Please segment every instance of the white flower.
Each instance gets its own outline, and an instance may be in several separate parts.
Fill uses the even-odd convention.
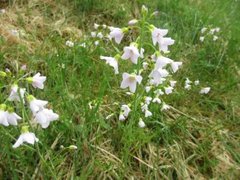
[[[153,92],[157,95],[155,96],[160,96],[164,94],[164,92],[160,89],[158,89]]]
[[[185,83],[185,84],[189,84],[193,82],[188,79],[190,78],[186,78]]]
[[[173,87],[176,85],[177,81],[170,81],[170,86]]]
[[[165,36],[168,32],[168,30],[166,29],[161,29],[154,27],[154,29],[152,31],[152,40],[154,45],[156,45],[156,43],[162,44],[161,43],[163,36]]]
[[[13,148],[16,148],[23,144],[25,142],[29,143],[30,144],[34,145],[34,143],[39,141],[39,140],[35,135],[35,134],[30,132],[26,132],[22,134],[21,134],[13,146]]]
[[[134,25],[139,22],[138,21],[137,19],[133,19],[129,21],[128,24],[130,26]]]
[[[23,103],[25,102],[24,99],[24,95],[26,90],[22,88],[20,88],[16,85],[14,85],[11,87],[11,91],[10,94],[8,98],[9,101],[18,101],[20,102],[22,98]]]
[[[97,46],[99,45],[99,41],[98,40],[94,42],[94,45]]]
[[[172,93],[173,87],[170,86],[168,87],[163,88],[165,89],[165,94],[167,95]]]
[[[106,61],[106,64],[108,64],[114,68],[115,72],[115,74],[116,74],[120,73],[118,71],[118,63],[116,59],[112,57],[100,56],[100,60],[101,59]]]
[[[201,33],[202,33],[206,32],[207,28],[205,27],[201,29]]]
[[[213,35],[215,31],[214,27],[212,30],[211,28],[209,33]]]
[[[195,85],[199,85],[200,81],[199,83],[199,80],[198,80],[194,81],[194,83]]]
[[[150,77],[154,78],[153,79],[153,83],[156,85],[162,84],[163,81],[165,81],[165,76],[166,78],[169,74],[167,70],[166,69],[162,69],[160,68],[156,70],[153,70],[149,76]]]
[[[103,37],[103,35],[100,31],[97,35],[98,38],[102,39]]]
[[[145,102],[148,106],[151,102],[152,100],[152,97],[145,97]]]
[[[151,112],[148,110],[145,111],[145,116],[146,118],[152,116],[152,112]]]
[[[44,87],[44,83],[46,80],[46,76],[42,76],[40,75],[42,74],[38,73],[32,77],[30,77],[26,78],[27,81],[32,84],[33,87],[36,88],[43,89]]]
[[[205,37],[204,36],[200,36],[199,40],[202,42],[203,42]]]
[[[111,27],[110,30],[111,31],[109,35],[111,40],[113,38],[114,38],[116,43],[119,44],[120,44],[124,36],[123,30],[119,28]]]
[[[73,47],[74,45],[74,43],[72,41],[68,40],[69,41],[66,41],[65,45],[69,47]]]
[[[189,84],[185,84],[184,88],[188,90],[192,89],[191,88],[191,85]]]
[[[50,109],[42,109],[42,110],[37,112],[35,116],[35,120],[43,127],[41,128],[47,128],[52,120],[53,121],[54,121],[58,119],[59,117],[59,115],[55,113]]]
[[[100,26],[96,23],[94,23],[94,29],[98,29],[99,27]]]
[[[39,111],[43,110],[48,103],[48,101],[40,100],[33,98],[29,100],[30,108],[33,114],[35,114]]]
[[[155,103],[161,104],[161,100],[157,97],[155,97],[152,102]]]
[[[82,43],[78,46],[85,48],[86,48],[86,43]]]
[[[119,116],[119,120],[122,121],[124,121],[126,119],[123,114],[120,114]]]
[[[121,121],[125,120],[128,116],[131,110],[129,106],[124,104],[124,105],[121,106],[121,112],[119,116],[119,120]]]
[[[143,120],[140,118],[138,124],[138,125],[140,128],[144,128],[146,126]]]
[[[147,93],[151,90],[151,86],[147,86],[146,85],[145,90]]]
[[[159,49],[165,53],[170,52],[168,50],[168,46],[171,45],[173,45],[175,41],[176,40],[174,40],[171,38],[167,38],[169,37],[165,38],[162,38],[160,43],[159,44]]]
[[[21,120],[22,118],[14,112],[7,112],[7,119],[9,124],[11,125],[15,125],[15,127],[18,123],[18,120]]]
[[[219,32],[220,30],[219,26],[218,28],[217,26],[215,29],[215,32]]]
[[[5,126],[9,126],[8,119],[7,120],[8,116],[8,114],[5,110],[1,110],[0,108],[0,124],[4,125]]]
[[[160,56],[158,56],[156,60],[155,69],[163,68],[168,64],[172,63],[174,61],[166,57]]]
[[[213,41],[216,41],[218,38],[219,37],[214,35],[213,37]]]
[[[0,9],[0,14],[2,14],[6,13],[6,10],[4,9]]]
[[[92,38],[96,37],[97,33],[95,32],[91,32],[91,37],[94,37]]]
[[[146,70],[148,66],[148,63],[147,62],[143,62],[143,64],[142,65],[144,70]]]
[[[172,66],[173,73],[177,72],[180,66],[182,66],[182,62],[178,62],[175,61],[171,62],[171,68]]]
[[[204,87],[206,88],[202,88],[199,93],[202,94],[208,94],[211,88],[209,87]]]
[[[106,29],[107,27],[108,26],[104,24],[102,25],[103,29]]]
[[[136,91],[137,83],[140,84],[142,80],[142,76],[134,74],[123,73],[122,77],[123,79],[121,83],[121,88],[123,89],[129,87],[129,89],[133,94]]]
[[[164,103],[163,104],[161,110],[162,111],[170,109],[170,106]]]
[[[141,109],[143,113],[144,112],[148,110],[148,104],[146,104],[142,103],[141,105]]]
[[[137,64],[137,61],[140,56],[139,50],[133,45],[128,46],[124,47],[124,52],[122,56],[120,57],[125,60],[129,59],[135,64]]]

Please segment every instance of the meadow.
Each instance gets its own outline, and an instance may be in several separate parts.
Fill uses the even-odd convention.
[[[234,0],[71,0],[39,0],[13,0],[9,1],[0,1],[0,9],[6,9],[0,13],[0,104],[5,103],[12,86],[16,82],[14,78],[22,78],[26,73],[29,78],[39,72],[46,77],[43,90],[31,86],[32,78],[21,83],[29,93],[40,99],[49,101],[47,107],[59,115],[58,120],[53,121],[46,129],[34,123],[26,104],[21,101],[19,105],[14,103],[14,109],[22,118],[17,126],[4,126],[0,115],[0,179],[7,179],[237,179],[240,175],[240,68],[240,0]],[[171,95],[164,95],[163,100],[171,107],[163,112],[160,105],[154,105],[151,109],[152,114],[147,117],[143,115],[137,95],[127,95],[125,89],[121,89],[122,73],[137,68],[136,75],[140,71],[138,66],[120,58],[119,63],[119,74],[114,73],[114,69],[104,62],[101,56],[116,56],[115,52],[121,50],[137,37],[138,29],[125,36],[119,45],[113,39],[110,43],[100,37],[96,37],[93,32],[108,32],[103,25],[122,28],[127,27],[130,20],[135,19],[140,20],[145,12],[150,14],[157,11],[148,21],[157,28],[168,29],[168,36],[175,40],[174,44],[169,46],[170,52],[166,56],[177,61],[181,61],[182,65],[174,76],[176,87]],[[15,149],[13,146],[26,125],[36,136],[40,140],[33,145],[25,143]],[[129,116],[120,121],[121,105],[126,104],[133,100]],[[140,33],[139,47],[145,43],[152,44],[152,37]],[[151,52],[144,58],[151,59],[152,48],[146,44],[144,53]],[[210,91],[205,94],[199,94],[201,87],[211,87]],[[191,82],[191,89],[186,88],[186,81],[187,77]],[[215,28],[220,28],[214,35],[208,32]],[[193,84],[199,79],[199,87]],[[141,5],[145,5],[148,10],[143,10]],[[140,116],[144,123],[139,124]],[[205,35],[202,28],[207,28]],[[6,107],[0,106],[0,111]]]

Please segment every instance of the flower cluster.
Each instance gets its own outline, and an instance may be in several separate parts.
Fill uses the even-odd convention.
[[[138,126],[142,128],[146,126],[143,120],[154,115],[151,111],[151,106],[158,106],[161,111],[167,110],[171,107],[165,101],[163,97],[173,93],[177,82],[173,79],[173,75],[177,72],[182,65],[182,62],[173,60],[169,57],[169,46],[173,45],[175,41],[171,37],[167,37],[168,29],[158,28],[151,24],[149,24],[147,20],[157,13],[149,14],[148,10],[144,5],[142,8],[142,16],[139,20],[134,19],[128,22],[128,26],[122,28],[105,26],[109,30],[109,34],[106,36],[111,40],[111,50],[106,51],[109,53],[112,52],[112,56],[100,56],[100,59],[105,61],[109,65],[114,68],[115,75],[119,74],[120,70],[119,66],[124,62],[128,61],[128,64],[132,64],[129,68],[129,72],[123,72],[121,76],[122,80],[120,84],[120,88],[126,90],[126,94],[133,98],[131,102],[121,105],[119,116],[119,121],[125,121],[132,112],[135,118],[139,118]],[[188,78],[185,83],[185,89],[191,89],[191,82]],[[210,91],[209,87],[201,89],[200,94],[206,94]],[[120,44],[127,43],[122,49],[115,46]],[[97,37],[100,32],[92,32],[92,36]],[[125,37],[134,41],[129,43],[124,41]],[[136,115],[138,108],[143,115]],[[99,29],[100,25],[94,24],[95,29]],[[137,37],[128,37],[133,34],[138,34]],[[196,81],[195,84],[197,85],[200,83]],[[153,41],[150,44],[149,41]]]
[[[6,96],[5,101],[0,104],[0,124],[4,126],[10,126],[8,125],[16,126],[20,125],[21,129],[21,134],[12,148],[16,148],[25,142],[31,144],[38,142],[38,138],[36,137],[34,133],[28,131],[29,127],[33,128],[33,123],[39,124],[43,128],[47,128],[51,122],[57,120],[59,117],[59,115],[53,112],[53,110],[47,108],[48,101],[40,100],[36,98],[26,90],[30,88],[22,88],[24,87],[28,87],[29,83],[34,89],[44,89],[44,82],[46,81],[46,77],[37,72],[32,78],[29,74],[25,74],[26,66],[22,66],[19,72],[15,77],[8,68],[4,71],[0,71],[0,78],[5,82],[5,86],[1,88],[3,93],[2,97]],[[31,112],[32,116],[32,121],[30,121],[30,117],[27,108],[28,107]],[[21,113],[21,116],[16,113],[16,112]]]
[[[219,27],[213,28],[209,28],[205,27],[201,29],[201,35],[199,39],[202,43],[207,37],[208,37],[212,39],[213,41],[217,41],[219,37],[218,37],[217,33],[219,33],[220,29]]]

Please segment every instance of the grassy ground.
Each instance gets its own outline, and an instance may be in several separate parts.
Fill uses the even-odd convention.
[[[16,149],[12,149],[11,144],[19,132],[16,128],[10,128],[0,127],[0,176],[5,179],[41,179],[148,179],[237,179],[240,174],[240,135],[239,131],[240,123],[240,96],[239,91],[240,85],[239,34],[240,2],[236,0],[167,0],[157,1],[139,0],[135,1],[117,0],[76,0],[71,2],[63,1],[44,0],[40,1],[21,1],[8,4],[0,4],[6,7],[6,14],[0,15],[0,33],[1,37],[0,46],[0,62],[1,68],[6,66],[12,68],[18,63],[22,64],[27,63],[28,68],[34,71],[39,71],[48,76],[46,90],[37,93],[38,97],[49,100],[54,108],[61,116],[60,120],[54,123],[46,130],[39,129],[35,132],[41,141],[38,145],[32,148],[26,146]],[[98,59],[102,52],[101,47],[89,50],[78,46],[71,48],[65,47],[65,41],[70,39],[75,42],[81,42],[85,36],[93,29],[93,23],[121,26],[126,25],[127,21],[139,17],[139,9],[144,3],[152,10],[159,10],[159,15],[152,21],[156,26],[168,28],[171,37],[176,40],[176,44],[171,48],[171,58],[183,61],[184,65],[176,77],[180,84],[184,84],[184,78],[199,79],[202,84],[209,85],[212,89],[208,96],[202,96],[194,91],[186,92],[183,88],[166,100],[170,104],[177,109],[162,114],[157,110],[152,118],[146,120],[147,128],[142,129],[137,126],[137,120],[131,119],[125,123],[119,122],[116,115],[106,121],[106,116],[119,110],[114,103],[122,100],[117,91],[121,79],[113,76],[112,69],[108,68]],[[202,43],[199,40],[201,28],[206,26],[221,28],[219,39],[216,43],[209,40]],[[19,38],[9,34],[9,29],[18,29],[21,33]],[[72,150],[61,148],[61,144],[66,147],[72,144],[78,146],[78,150]],[[89,102],[94,103],[94,109],[89,109]]]

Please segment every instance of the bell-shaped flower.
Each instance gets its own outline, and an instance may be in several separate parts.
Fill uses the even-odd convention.
[[[206,88],[202,88],[199,93],[202,94],[208,94],[211,88],[209,87],[204,87]]]
[[[9,124],[12,125],[16,125],[14,126],[18,125],[18,120],[21,120],[22,118],[14,112],[13,108],[8,108],[7,113],[7,119]]]
[[[120,44],[124,36],[124,33],[122,29],[113,27],[110,27],[110,31],[111,31],[109,35],[110,39],[114,38],[116,43],[119,44]]]
[[[123,89],[129,87],[129,89],[133,94],[136,91],[137,83],[140,84],[142,80],[142,76],[134,74],[123,73],[122,77],[123,79],[121,83],[121,86],[119,86]]]
[[[186,77],[185,84],[184,88],[188,90],[192,89],[191,88],[191,85],[192,81],[191,81],[187,78]]]
[[[26,80],[30,83],[31,83],[34,88],[36,88],[43,89],[44,87],[44,83],[46,80],[46,76],[42,76],[40,75],[42,74],[38,73],[32,77],[28,77]]]
[[[195,86],[199,85],[200,81],[199,80],[195,80],[194,83],[194,85],[197,85]]]
[[[180,66],[182,66],[182,62],[173,61],[172,63],[171,61],[171,67],[173,71],[173,73],[177,72]]]
[[[161,100],[157,97],[155,97],[152,102],[155,103],[161,104]]]
[[[145,102],[148,106],[151,102],[152,100],[152,97],[148,97],[150,96],[146,97],[145,98]]]
[[[146,86],[145,89],[146,93],[147,93],[153,88],[150,86]]]
[[[148,110],[145,111],[145,116],[146,118],[152,116],[152,112],[151,112]]]
[[[155,96],[158,96],[164,95],[164,92],[160,89],[158,89],[153,92],[157,95]]]
[[[162,29],[154,27],[152,31],[152,40],[154,45],[156,45],[156,43],[162,44],[161,43],[162,39],[168,32],[168,30],[166,29]]]
[[[132,44],[129,46],[124,47],[124,52],[122,56],[120,57],[124,60],[130,59],[132,62],[132,63],[137,64],[138,58],[141,56],[138,49],[137,48],[137,47]]]
[[[5,126],[9,126],[8,119],[7,120],[8,114],[6,110],[6,105],[5,104],[1,104],[0,107],[0,124],[4,125]]]
[[[121,115],[120,113],[119,118],[120,121],[124,121],[126,119],[124,115],[122,113]]]
[[[140,128],[144,128],[146,126],[143,120],[140,118],[138,124],[138,125]]]
[[[59,115],[55,113],[50,109],[44,109],[42,110],[37,112],[35,116],[35,120],[40,124],[42,128],[47,128],[52,120],[53,121],[54,121],[58,119],[59,117]]]
[[[23,88],[19,88],[18,85],[14,85],[11,87],[11,91],[10,94],[8,98],[9,101],[19,101],[19,103],[22,99],[23,103],[25,102],[24,99],[24,95],[26,90]]]
[[[122,111],[124,116],[127,117],[128,117],[129,114],[131,110],[129,106],[124,104],[124,105],[121,106],[121,111]]]
[[[175,41],[176,40],[171,39],[173,38],[165,37],[167,38],[162,38],[159,44],[159,50],[165,52],[163,53],[170,52],[168,50],[168,46],[171,45],[173,45]]]
[[[165,69],[158,68],[160,69],[156,69],[151,72],[149,76],[149,77],[153,78],[153,84],[158,85],[163,83],[164,80],[165,82],[165,76],[166,78],[169,74],[167,70]]]
[[[204,41],[205,37],[204,36],[200,36],[199,40],[202,42]]]
[[[155,69],[157,69],[161,68],[162,69],[163,68],[168,64],[172,63],[174,61],[166,57],[160,56],[158,56],[156,60]]]
[[[165,89],[165,94],[167,95],[172,93],[173,89],[174,88],[170,86],[168,87],[163,88]]]
[[[48,103],[48,101],[41,100],[37,99],[31,95],[27,96],[27,97],[30,107],[31,110],[34,115],[39,111],[43,110]]]
[[[207,28],[205,27],[201,29],[201,33],[203,33],[207,31]]]
[[[164,111],[170,109],[170,106],[165,103],[164,102],[161,108],[161,111]]]
[[[106,61],[106,64],[108,64],[114,68],[115,72],[115,74],[118,74],[119,73],[118,68],[118,61],[113,57],[100,56],[100,60],[101,59]]]
[[[37,143],[39,140],[35,135],[34,133],[26,131],[27,132],[23,132],[19,137],[13,146],[13,148],[16,148],[23,144],[25,142],[29,144],[34,145],[36,141]]]

